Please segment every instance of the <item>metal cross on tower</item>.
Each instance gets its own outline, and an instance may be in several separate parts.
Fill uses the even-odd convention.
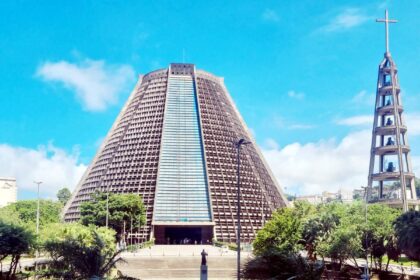
[[[378,201],[393,206],[403,208],[404,212],[408,211],[409,206],[418,207],[420,201],[417,199],[414,181],[415,177],[412,168],[410,153],[410,147],[408,143],[407,132],[407,127],[404,122],[403,109],[397,72],[397,67],[392,58],[389,52],[389,44],[388,23],[393,23],[397,21],[388,19],[388,13],[386,10],[385,15],[385,19],[379,19],[378,22],[385,22],[386,30],[386,52],[384,58],[379,66],[376,99],[374,115],[374,122],[373,126],[368,183],[368,197],[370,202]]]
[[[397,20],[389,19],[388,16],[388,10],[385,10],[385,19],[377,19],[376,22],[381,22],[385,23],[386,41],[386,53],[389,53],[389,23],[397,23]]]

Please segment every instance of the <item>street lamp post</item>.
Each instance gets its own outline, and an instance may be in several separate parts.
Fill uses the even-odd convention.
[[[42,184],[42,181],[34,181],[34,182],[37,186],[37,204],[36,221],[36,234],[38,239],[39,234],[39,230],[40,214],[40,197],[39,192],[40,188],[40,184]],[[36,272],[37,270],[37,260],[39,256],[39,252],[37,249],[36,253],[35,270]]]
[[[241,236],[241,225],[240,216],[241,212],[240,203],[240,149],[242,145],[246,145],[252,143],[242,138],[240,139],[234,143],[237,150],[237,279],[240,280],[240,262],[241,242],[240,240]]]
[[[35,184],[37,184],[37,204],[36,221],[36,233],[38,236],[39,232],[39,227],[40,211],[40,198],[39,194],[40,184],[42,184],[42,182],[40,181],[34,181]]]
[[[369,274],[369,270],[368,251],[368,238],[367,231],[365,237],[366,255],[366,262],[365,275],[365,279],[368,280],[369,280],[370,276]],[[361,187],[365,189],[365,222],[367,228],[368,222],[368,188],[366,187]]]
[[[109,186],[107,186],[107,190],[106,203],[106,228],[108,228],[109,218]]]

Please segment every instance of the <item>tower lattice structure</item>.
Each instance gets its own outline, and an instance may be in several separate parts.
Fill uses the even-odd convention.
[[[406,211],[411,207],[418,205],[415,187],[415,176],[413,172],[410,154],[410,148],[407,135],[407,128],[404,118],[401,91],[398,78],[398,69],[391,56],[389,48],[388,23],[393,23],[397,21],[388,19],[388,13],[386,10],[384,19],[376,20],[379,22],[384,22],[386,29],[386,51],[383,59],[379,66],[373,126],[368,183],[368,198],[370,202],[381,202],[396,207],[402,208]]]

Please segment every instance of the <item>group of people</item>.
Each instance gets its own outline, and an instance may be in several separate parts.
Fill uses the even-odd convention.
[[[203,241],[201,240],[195,240],[185,237],[187,238],[179,239],[175,239],[171,240],[168,236],[167,240],[167,244],[191,244],[198,245],[198,244],[202,245],[203,243]],[[208,239],[206,243],[203,244],[210,244],[210,242]]]

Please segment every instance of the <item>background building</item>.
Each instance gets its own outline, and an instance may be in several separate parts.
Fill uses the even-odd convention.
[[[138,229],[140,242],[154,237],[157,243],[174,243],[187,238],[192,241],[205,242],[215,239],[230,242],[236,241],[237,196],[236,153],[234,142],[243,137],[251,141],[250,145],[243,146],[241,156],[241,205],[242,241],[251,241],[255,235],[276,208],[286,206],[287,202],[229,95],[222,79],[204,71],[197,70],[193,64],[174,64],[167,69],[161,69],[140,77],[138,82],[128,100],[65,208],[65,221],[73,221],[79,219],[79,204],[90,199],[90,195],[96,191],[119,193],[136,193],[142,196],[147,210],[147,225]]]
[[[320,195],[314,194],[316,195],[311,195],[297,196],[295,197],[295,201],[305,201],[310,203],[311,204],[315,205],[319,204],[324,203],[324,201],[322,195]]]
[[[352,203],[353,201],[353,191],[348,190],[344,189],[339,189],[339,190],[337,194],[337,199],[342,202],[345,203]]]
[[[8,178],[0,177],[0,207],[3,207],[11,203],[13,203],[17,201],[17,192],[16,179],[12,178]]]
[[[353,193],[354,192],[343,189],[339,189],[338,192],[333,192],[323,191],[321,195],[317,194],[311,195],[298,196],[294,199],[297,201],[306,201],[314,205],[325,203],[336,202],[351,203],[353,200]]]

